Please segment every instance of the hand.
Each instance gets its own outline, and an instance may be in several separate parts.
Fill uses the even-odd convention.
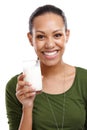
[[[18,80],[16,90],[16,96],[18,100],[22,103],[23,107],[33,107],[33,103],[36,93],[35,89],[33,89],[31,84],[27,82],[24,81],[24,79],[25,75],[22,74],[18,76]]]

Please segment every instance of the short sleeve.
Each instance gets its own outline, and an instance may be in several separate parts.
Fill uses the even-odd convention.
[[[22,112],[22,105],[21,104],[17,99],[15,94],[16,92],[17,76],[19,75],[17,75],[15,76],[9,80],[6,86],[5,96],[6,104],[6,108],[7,116],[8,120],[9,130],[18,130],[19,125],[20,123]]]

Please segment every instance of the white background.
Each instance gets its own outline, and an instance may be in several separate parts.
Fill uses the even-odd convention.
[[[27,38],[28,26],[28,20],[31,13],[39,6],[45,4],[52,4],[57,6],[64,10],[65,13],[67,17],[68,23],[68,28],[70,29],[71,33],[69,41],[67,45],[66,50],[64,56],[64,60],[68,63],[73,65],[82,67],[87,68],[87,57],[86,59],[87,53],[87,9],[86,0],[31,0],[31,3],[30,0],[2,0],[2,3],[0,0],[0,130],[8,130],[8,126],[7,121],[5,106],[5,87],[7,82],[10,78],[16,74],[20,73],[22,70],[22,60],[31,58],[35,57],[35,54],[33,49],[29,44],[29,42]]]

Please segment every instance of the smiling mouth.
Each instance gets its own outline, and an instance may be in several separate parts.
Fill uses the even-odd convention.
[[[52,56],[58,53],[57,49],[56,51],[55,51],[43,52],[44,55],[48,56]]]
[[[45,57],[48,58],[53,58],[58,55],[59,50],[56,50],[52,51],[44,51],[42,52]]]

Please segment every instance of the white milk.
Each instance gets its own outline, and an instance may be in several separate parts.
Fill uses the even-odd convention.
[[[42,89],[42,79],[40,65],[39,60],[38,62],[35,60],[30,60],[28,61],[24,61],[23,64],[23,72],[26,76],[24,80],[31,83],[33,88],[35,88],[37,92],[38,91],[41,91]]]

